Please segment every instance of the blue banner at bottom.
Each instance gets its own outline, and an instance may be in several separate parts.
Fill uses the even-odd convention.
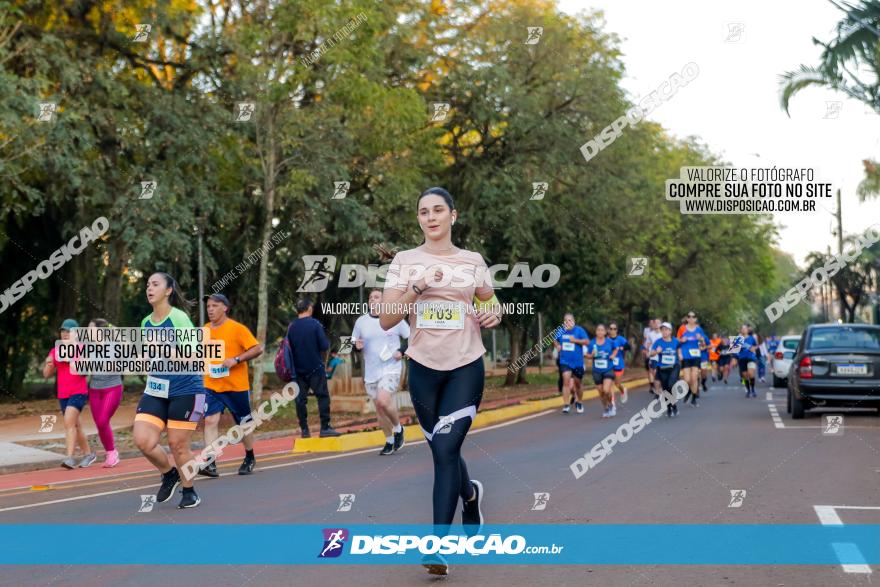
[[[683,525],[661,524],[572,525],[486,525],[473,537],[454,525],[447,535],[438,536],[431,525],[208,525],[204,524],[50,525],[0,525],[0,565],[123,565],[160,564],[211,565],[215,564],[264,565],[338,564],[418,564],[425,555],[440,554],[453,564],[682,565],[789,565],[880,564],[880,525]],[[97,558],[93,548],[58,548],[57,536],[68,536],[78,545],[110,544]]]

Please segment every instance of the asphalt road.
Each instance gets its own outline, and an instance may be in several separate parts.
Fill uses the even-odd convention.
[[[785,413],[785,391],[759,387],[757,399],[745,399],[739,386],[715,384],[697,409],[683,405],[679,419],[657,419],[578,480],[568,466],[649,401],[646,390],[634,391],[615,419],[601,420],[599,403],[590,400],[585,414],[561,415],[557,410],[472,432],[463,449],[471,474],[487,488],[483,509],[488,522],[509,524],[562,523],[698,523],[814,524],[836,519],[845,524],[880,523],[880,419],[872,413],[847,410],[827,411],[844,415],[843,435],[824,435],[822,414],[795,422]],[[392,457],[378,457],[373,450],[337,455],[277,456],[261,460],[253,477],[230,476],[197,482],[202,504],[194,510],[176,510],[177,497],[147,513],[139,513],[140,495],[156,492],[157,474],[133,474],[41,492],[13,490],[0,492],[0,523],[52,523],[72,525],[67,536],[47,536],[46,549],[79,548],[93,550],[96,562],[111,545],[78,543],[76,523],[132,524],[172,523],[359,524],[429,524],[432,468],[428,447],[414,442]],[[73,566],[8,566],[0,570],[0,585],[164,586],[362,585],[391,586],[429,585],[437,582],[417,566]],[[461,566],[454,567],[445,585],[773,585],[869,585],[877,567],[844,568],[840,565],[792,566]],[[260,536],[207,536],[203,545],[180,544],[198,558],[199,549],[259,549]],[[356,495],[352,511],[338,512],[340,493]],[[546,510],[533,511],[535,492],[551,493]],[[746,490],[741,507],[730,508],[731,490]],[[232,463],[221,470],[235,473]]]

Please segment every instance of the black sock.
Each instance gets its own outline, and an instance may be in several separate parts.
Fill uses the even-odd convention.
[[[246,459],[251,460],[255,460],[255,456],[253,450],[247,450],[246,448]]]

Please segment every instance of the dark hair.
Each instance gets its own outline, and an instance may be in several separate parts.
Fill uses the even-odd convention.
[[[108,327],[109,323],[106,319],[102,318],[95,318],[90,321],[94,323],[96,327]]]
[[[455,210],[454,202],[452,197],[446,189],[439,187],[433,187],[428,189],[421,193],[418,199],[418,203],[423,198],[429,195],[437,195],[441,196],[450,209],[450,211]]]
[[[166,287],[172,288],[172,292],[169,298],[169,304],[173,307],[180,309],[186,313],[188,308],[192,306],[193,302],[187,300],[178,283],[169,273],[158,271],[153,274],[162,276],[166,284]]]
[[[305,297],[297,301],[295,308],[298,314],[305,312],[313,305],[311,298]]]

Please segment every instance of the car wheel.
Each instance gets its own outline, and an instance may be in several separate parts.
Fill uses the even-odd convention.
[[[791,391],[788,391],[787,396],[787,403],[786,407],[787,413],[791,414],[792,410],[792,406],[791,399],[792,396]]]
[[[779,378],[775,375],[773,375],[772,380],[772,386],[775,388],[780,388],[784,387],[784,385],[783,380]]]
[[[791,412],[792,418],[796,420],[804,418],[806,406],[804,401],[798,398],[795,394],[790,392]]]

